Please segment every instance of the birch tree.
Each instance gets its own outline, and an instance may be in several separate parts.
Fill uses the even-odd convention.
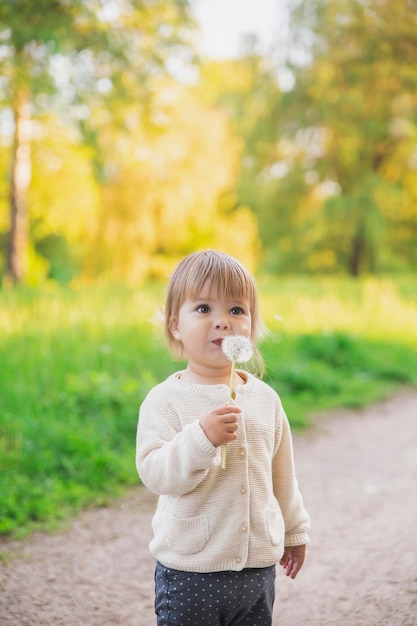
[[[77,118],[77,112],[84,103],[83,116],[78,120],[80,128],[91,141],[94,137],[94,128],[88,125],[90,106],[105,102],[109,103],[116,93],[119,99],[127,94],[132,98],[144,97],[147,78],[166,71],[165,64],[172,50],[184,45],[185,26],[190,23],[188,0],[163,0],[157,3],[149,3],[142,0],[49,0],[20,0],[12,2],[8,0],[0,4],[0,39],[1,105],[12,110],[14,123],[10,179],[10,223],[6,260],[6,280],[16,284],[24,281],[27,271],[27,255],[29,239],[29,220],[28,191],[31,179],[31,124],[39,106],[51,106],[56,95],[61,90],[59,72],[67,73],[66,114]],[[40,105],[37,96],[42,96]]]

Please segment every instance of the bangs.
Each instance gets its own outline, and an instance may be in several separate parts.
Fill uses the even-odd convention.
[[[182,286],[182,299],[196,299],[203,291],[207,291],[215,297],[229,299],[248,299],[252,302],[256,294],[255,286],[251,277],[244,268],[239,265],[235,260],[232,264],[228,258],[224,258],[216,256],[202,256],[199,263],[196,263],[194,267],[190,268]]]

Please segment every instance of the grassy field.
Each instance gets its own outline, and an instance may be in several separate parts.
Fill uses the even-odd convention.
[[[180,366],[168,354],[161,338],[157,310],[163,299],[163,286],[153,286],[136,291],[120,289],[63,290],[51,287],[40,292],[1,292],[0,300],[0,534],[21,535],[36,527],[51,527],[82,507],[104,504],[128,486],[138,483],[134,462],[135,436],[138,408],[143,397],[150,388]],[[270,332],[260,346],[267,365],[266,379],[280,394],[294,429],[306,427],[313,412],[337,406],[359,407],[394,392],[399,385],[417,385],[417,283],[415,279],[351,281],[347,279],[308,280],[299,278],[278,280],[259,278],[262,313]]]

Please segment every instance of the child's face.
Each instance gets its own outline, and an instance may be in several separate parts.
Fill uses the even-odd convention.
[[[188,369],[207,376],[213,375],[220,372],[219,370],[230,370],[230,363],[223,353],[221,344],[224,337],[232,335],[242,335],[250,338],[252,324],[249,301],[244,299],[226,299],[214,295],[204,288],[197,298],[185,300],[179,310],[178,319],[173,321],[172,330],[174,337],[182,343],[185,354],[188,359]]]

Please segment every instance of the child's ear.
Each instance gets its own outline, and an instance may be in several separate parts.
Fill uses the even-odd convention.
[[[171,321],[170,326],[170,330],[174,338],[179,341],[180,339],[180,334],[178,328],[177,320],[175,318]]]

